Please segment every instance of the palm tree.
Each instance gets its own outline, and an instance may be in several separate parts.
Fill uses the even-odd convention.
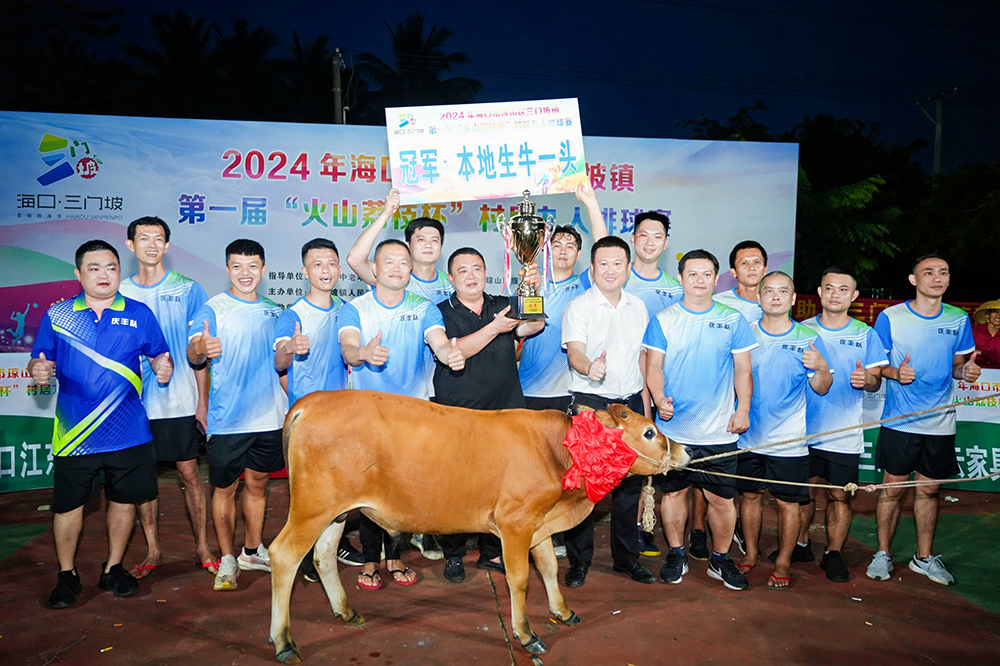
[[[245,19],[237,18],[234,23],[234,30],[230,36],[225,36],[219,28],[215,25],[216,47],[214,54],[220,77],[216,91],[217,107],[220,117],[228,119],[250,119],[259,120],[272,119],[272,111],[279,99],[279,83],[277,62],[270,54],[277,44],[277,39],[269,29],[259,28],[250,30]]]
[[[467,103],[473,100],[482,87],[482,82],[466,77],[440,78],[455,66],[467,64],[470,57],[464,53],[444,53],[444,44],[454,34],[451,30],[435,24],[424,34],[424,14],[416,11],[394,27],[386,25],[392,36],[394,65],[390,65],[371,53],[365,52],[358,56],[357,75],[378,89],[368,94],[372,110],[371,118],[365,119],[372,124],[383,124],[385,107]]]

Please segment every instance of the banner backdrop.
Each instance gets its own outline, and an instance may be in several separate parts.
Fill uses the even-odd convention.
[[[40,318],[49,305],[79,291],[73,272],[73,252],[84,241],[100,237],[120,249],[124,276],[135,272],[135,258],[125,249],[126,225],[138,217],[155,214],[168,222],[172,235],[166,265],[198,281],[211,296],[227,288],[223,248],[235,238],[246,237],[261,241],[267,254],[262,293],[282,305],[292,304],[308,287],[300,275],[300,245],[316,236],[330,237],[339,247],[343,269],[336,293],[349,300],[367,288],[347,267],[346,255],[360,231],[377,217],[392,181],[386,128],[1,112],[0,119],[0,354],[4,375],[0,385],[0,491],[49,485],[45,448],[51,438],[51,419],[37,414],[55,402],[22,375]],[[611,233],[629,239],[635,216],[646,209],[668,212],[672,222],[669,247],[660,265],[673,275],[679,254],[704,247],[725,261],[733,244],[751,237],[768,248],[771,268],[792,271],[797,179],[797,144],[585,137],[586,173],[599,198]],[[460,246],[474,246],[484,254],[489,271],[487,291],[500,292],[503,244],[494,224],[497,214],[515,209],[519,198],[406,204],[388,224],[383,237],[401,238],[407,221],[419,216],[436,217],[446,225],[443,259]],[[591,226],[574,194],[533,195],[540,215],[577,227],[586,241],[578,271],[586,268]],[[718,288],[731,288],[734,283],[725,272]]]

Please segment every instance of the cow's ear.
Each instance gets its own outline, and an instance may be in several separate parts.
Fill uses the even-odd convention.
[[[618,427],[618,423],[613,414],[608,411],[600,410],[595,410],[595,419],[608,428],[614,428]]]
[[[607,407],[608,411],[619,424],[629,419],[630,412],[626,406],[619,404],[612,404]]]

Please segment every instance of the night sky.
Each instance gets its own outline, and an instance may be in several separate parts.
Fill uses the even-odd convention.
[[[390,39],[385,23],[396,24],[417,8],[425,13],[428,27],[436,22],[455,31],[446,50],[466,52],[472,61],[453,72],[485,83],[478,102],[569,97],[579,97],[585,135],[687,138],[691,131],[676,125],[682,119],[706,115],[721,121],[760,99],[768,106],[754,116],[777,134],[788,130],[806,115],[826,114],[882,124],[884,141],[903,144],[923,138],[928,144],[917,157],[930,173],[934,126],[914,103],[958,86],[959,94],[945,101],[943,167],[946,172],[961,163],[1000,159],[998,44],[1000,40],[1000,1],[916,0],[911,2],[690,0],[686,2],[659,1],[458,3],[454,2],[317,2],[302,0],[150,0],[127,4],[117,42],[136,42],[152,47],[150,16],[178,8],[217,23],[228,34],[236,17],[246,18],[251,28],[269,27],[281,43],[274,55],[284,56],[294,29],[305,42],[325,33],[351,64],[351,56],[367,50],[391,62]],[[100,7],[116,1],[90,0]]]

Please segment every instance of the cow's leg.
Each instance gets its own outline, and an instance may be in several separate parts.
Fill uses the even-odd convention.
[[[365,620],[355,610],[348,605],[345,591],[340,580],[337,564],[337,549],[345,528],[345,522],[334,522],[325,529],[316,544],[314,562],[320,575],[321,582],[327,594],[333,612],[344,620],[346,624],[354,626],[362,624]]]
[[[511,618],[514,637],[519,639],[525,650],[533,654],[543,654],[549,650],[541,639],[531,631],[527,617],[526,608],[526,598],[528,571],[528,552],[531,541],[531,533],[501,528],[503,559],[511,601]]]
[[[580,619],[567,605],[558,583],[558,564],[551,538],[547,537],[538,543],[531,551],[536,566],[544,583],[548,599],[550,612],[563,623],[572,626],[580,623]]]

